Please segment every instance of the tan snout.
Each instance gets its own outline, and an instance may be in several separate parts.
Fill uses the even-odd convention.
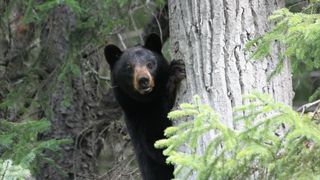
[[[147,67],[145,66],[138,66],[134,68],[134,76],[133,81],[134,89],[136,90],[141,94],[147,94],[151,92],[153,90],[154,86],[154,79],[150,73]]]

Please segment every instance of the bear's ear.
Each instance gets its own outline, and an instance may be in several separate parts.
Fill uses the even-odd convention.
[[[122,53],[122,52],[117,46],[113,45],[107,45],[104,50],[105,57],[110,66],[111,69],[115,63],[120,57]]]
[[[157,52],[161,54],[162,44],[160,37],[156,34],[153,33],[149,35],[148,36],[146,39],[144,47],[150,50]]]

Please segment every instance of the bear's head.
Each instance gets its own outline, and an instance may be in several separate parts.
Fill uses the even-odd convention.
[[[119,88],[124,92],[133,98],[138,100],[142,100],[147,97],[151,97],[155,96],[158,92],[164,85],[166,81],[168,74],[168,63],[163,56],[161,52],[162,45],[161,40],[159,36],[155,34],[150,34],[146,39],[145,45],[143,46],[138,45],[134,47],[126,49],[125,51],[121,51],[117,46],[113,45],[109,45],[105,47],[104,51],[106,59],[109,64],[111,71],[111,76],[113,85],[115,88]]]

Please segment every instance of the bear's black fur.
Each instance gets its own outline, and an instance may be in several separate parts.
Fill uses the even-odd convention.
[[[173,178],[173,166],[165,163],[165,157],[160,149],[156,149],[154,146],[155,141],[164,138],[164,129],[172,125],[167,116],[174,103],[176,83],[183,78],[170,76],[176,76],[177,72],[172,72],[178,70],[182,72],[178,61],[173,61],[170,66],[161,53],[162,44],[160,39],[155,33],[148,36],[144,46],[136,46],[128,49],[122,52],[116,45],[109,45],[105,47],[105,56],[111,68],[111,76],[113,89],[117,100],[125,113],[125,117],[126,125],[134,147],[143,179],[148,180],[167,180]],[[184,64],[180,62],[180,66]]]

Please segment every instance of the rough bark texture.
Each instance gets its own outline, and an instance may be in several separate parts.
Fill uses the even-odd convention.
[[[274,10],[284,5],[284,0],[233,0],[235,1],[221,0],[214,1],[206,0],[169,0],[170,39],[172,48],[173,58],[185,60],[187,77],[186,81],[180,92],[178,103],[189,101],[193,95],[199,94],[204,102],[209,104],[221,115],[220,120],[232,127],[237,128],[233,121],[232,107],[243,104],[242,95],[250,92],[255,89],[262,92],[266,92],[272,94],[276,100],[291,104],[293,95],[291,78],[290,65],[286,63],[281,74],[268,81],[268,75],[275,69],[277,61],[277,55],[281,50],[280,46],[275,45],[270,57],[264,59],[260,61],[254,61],[249,59],[249,53],[244,50],[245,43],[254,37],[263,33],[270,27],[267,18]],[[204,144],[211,137],[207,137],[203,141]]]
[[[185,90],[192,95],[199,94],[204,101],[212,105],[217,112],[224,115],[221,119],[232,126],[232,113],[231,108],[242,103],[241,95],[256,89],[260,91],[270,93],[278,100],[291,104],[293,92],[292,93],[290,66],[286,64],[282,73],[268,82],[267,77],[275,68],[277,61],[277,54],[281,49],[276,45],[270,57],[259,61],[253,61],[249,59],[248,53],[243,49],[246,42],[255,36],[263,33],[269,28],[267,18],[274,10],[284,5],[284,1],[274,0],[265,0],[229,1],[223,0],[212,2],[207,0],[199,1],[180,1],[169,1],[170,12],[171,41],[173,48],[173,54],[175,58],[180,58],[185,59],[187,75],[187,87]],[[186,96],[185,100],[189,100],[191,96]]]
[[[103,91],[99,80],[94,73],[89,74],[86,72],[91,72],[91,68],[97,72],[104,58],[98,55],[91,56],[89,60],[75,61],[82,71],[78,74],[67,73],[63,79],[56,78],[62,73],[59,70],[70,52],[70,35],[75,24],[74,13],[66,6],[58,6],[51,14],[45,28],[42,32],[41,41],[40,66],[46,72],[41,75],[45,80],[45,87],[41,96],[46,117],[51,121],[52,128],[50,132],[42,136],[42,138],[70,138],[74,140],[74,144],[62,145],[61,156],[51,152],[45,152],[49,157],[55,160],[62,170],[57,169],[55,166],[49,163],[43,163],[37,179],[98,179],[97,158],[102,147],[103,140],[108,132],[108,128],[111,122],[120,119],[121,112],[111,92]],[[65,104],[66,98],[70,102]],[[89,64],[82,63],[87,61]]]
[[[34,29],[34,23],[29,23],[27,24],[23,22],[23,14],[20,7],[16,6],[12,7],[12,11],[9,18],[5,19],[4,14],[9,2],[7,1],[1,1],[0,4],[0,104],[6,95],[15,84],[20,81],[25,74],[27,61],[30,51],[35,47],[31,44],[35,34]],[[11,121],[16,121],[19,116],[16,109],[12,107],[6,109],[0,108],[0,119],[5,118]],[[10,23],[6,22],[9,21]]]

